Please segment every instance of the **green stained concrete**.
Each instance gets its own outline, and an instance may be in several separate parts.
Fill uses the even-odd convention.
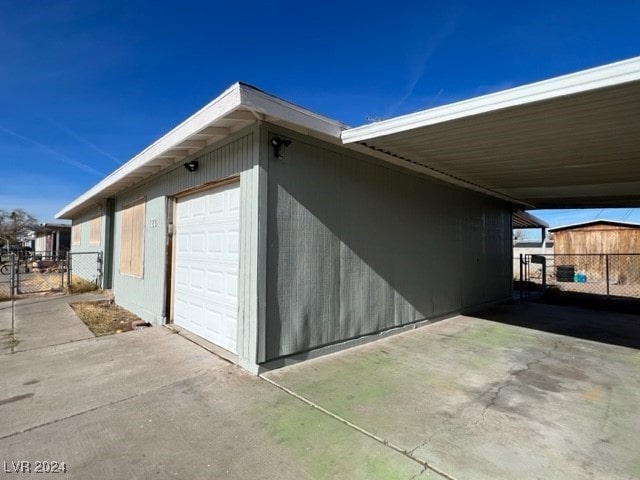
[[[284,396],[277,394],[275,399],[265,402],[265,397],[261,397],[250,414],[261,420],[268,435],[266,441],[291,458],[295,458],[301,472],[308,472],[308,478],[321,479],[339,478],[392,480],[410,479],[422,472],[422,466],[404,456],[386,447],[306,404],[281,392]]]
[[[586,478],[634,478],[638,477],[637,434],[640,429],[640,370],[637,350],[613,344],[615,335],[602,332],[606,342],[596,342],[526,326],[527,322],[575,322],[601,313],[530,305],[509,305],[480,314],[483,318],[457,317],[356,348],[268,373],[267,377],[350,422],[406,450],[417,459],[425,461],[456,478],[493,479],[531,478],[559,479]],[[505,323],[509,318],[521,321],[521,327]],[[607,323],[614,320],[608,312]]]
[[[640,367],[640,352],[636,352],[636,353],[625,357],[629,363],[633,366]]]

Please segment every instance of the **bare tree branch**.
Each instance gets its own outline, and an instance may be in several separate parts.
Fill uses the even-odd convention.
[[[22,237],[26,236],[28,232],[34,229],[37,224],[37,219],[22,209],[18,209],[11,211],[0,209],[0,244],[6,244],[7,240],[12,245],[19,243]]]

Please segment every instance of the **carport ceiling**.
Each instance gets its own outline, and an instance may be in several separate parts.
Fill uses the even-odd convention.
[[[601,207],[640,207],[640,57],[633,59],[393,119],[345,131],[342,138],[345,143],[357,143],[454,178],[538,208]]]

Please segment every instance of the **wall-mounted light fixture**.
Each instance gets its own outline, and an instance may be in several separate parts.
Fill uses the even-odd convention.
[[[291,140],[286,139],[278,137],[273,137],[271,140],[271,145],[272,143],[275,158],[280,159],[284,158],[282,152],[281,154],[281,149],[284,145],[285,148],[291,144]]]
[[[184,164],[185,169],[190,172],[195,172],[198,168],[199,164],[197,160],[192,160],[192,161],[185,163]]]

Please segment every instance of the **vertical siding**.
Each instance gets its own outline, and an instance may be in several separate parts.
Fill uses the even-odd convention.
[[[227,143],[203,154],[194,156],[200,163],[197,172],[187,172],[181,163],[174,168],[149,180],[116,199],[114,246],[114,263],[116,267],[113,273],[113,290],[117,302],[147,321],[157,324],[165,322],[165,291],[168,231],[168,213],[167,204],[172,196],[179,192],[234,175],[240,175],[241,197],[241,273],[248,268],[245,263],[252,260],[245,251],[252,246],[244,243],[247,237],[251,238],[252,222],[248,221],[253,214],[252,197],[252,185],[253,177],[251,173],[254,161],[254,132],[257,127],[250,127],[228,139]],[[122,206],[140,197],[144,197],[146,202],[144,242],[144,278],[137,278],[121,274],[118,270],[121,226],[120,217]],[[241,309],[245,307],[245,286],[239,292]],[[244,332],[244,318],[239,318],[240,329]]]
[[[567,229],[554,232],[554,253],[559,254],[589,254],[612,253],[618,254],[631,253],[640,253],[640,228],[636,227],[619,226],[606,224],[601,224]]]
[[[385,165],[378,161],[290,134],[292,141],[281,161],[269,154],[268,196],[267,295],[266,360],[273,359],[416,321],[458,311],[464,308],[505,297],[511,293],[511,213],[506,203]]]
[[[73,245],[73,238],[71,238],[71,252],[102,252],[105,244],[105,220],[104,216],[105,208],[105,204],[101,202],[101,204],[92,209],[86,211],[72,220],[72,226],[80,225],[81,237],[80,245]],[[90,221],[97,215],[101,215],[101,236],[99,245],[89,245],[90,233]]]

